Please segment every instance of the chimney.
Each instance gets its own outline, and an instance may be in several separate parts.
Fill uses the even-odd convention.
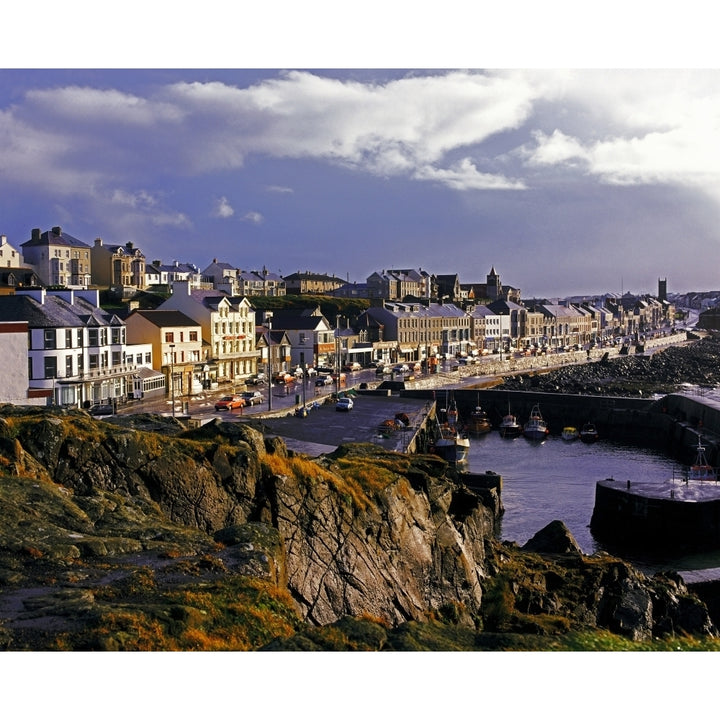
[[[34,240],[40,240],[41,234],[41,229],[39,228],[33,228],[31,234],[31,239]]]
[[[130,241],[126,243],[126,246],[127,250],[132,251],[134,247],[134,246],[133,242]]]
[[[95,247],[102,247],[103,243],[102,238],[98,237],[97,236],[94,243]]]
[[[60,226],[56,226],[52,228],[53,235],[54,234],[60,236],[62,235],[62,230]]]

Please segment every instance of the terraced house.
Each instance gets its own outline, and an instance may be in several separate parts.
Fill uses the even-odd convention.
[[[159,306],[157,310],[177,310],[193,320],[202,328],[203,362],[207,367],[203,380],[213,383],[228,383],[242,380],[256,373],[259,354],[255,341],[255,312],[247,298],[227,295],[215,290],[193,289],[189,281],[173,282],[171,297]]]
[[[0,322],[23,322],[27,324],[27,345],[28,383],[31,392],[46,391],[52,403],[70,407],[89,407],[94,404],[105,404],[122,402],[133,392],[137,370],[126,342],[126,326],[119,317],[100,309],[98,290],[55,290],[19,288],[14,295],[0,296]]]
[[[415,362],[434,356],[444,355],[451,356],[466,354],[472,351],[474,344],[471,337],[472,325],[471,317],[463,310],[452,304],[431,303],[427,305],[418,302],[396,303],[385,302],[382,306],[372,306],[360,316],[359,326],[368,329],[371,339],[378,349],[378,354],[375,359],[392,362]]]

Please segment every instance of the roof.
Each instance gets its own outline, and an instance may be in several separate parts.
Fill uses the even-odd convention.
[[[90,245],[66,233],[63,233],[60,227],[56,227],[51,230],[40,234],[21,244],[21,247],[32,247],[52,245],[57,245],[71,247],[80,247],[90,249]],[[59,234],[55,231],[60,231]]]
[[[47,294],[43,304],[28,295],[16,294],[17,295],[0,296],[0,321],[26,321],[29,328],[104,326],[122,323],[117,317],[106,312],[92,304],[82,298],[76,298],[74,304],[54,295]]]
[[[183,313],[176,310],[135,310],[128,316],[137,315],[142,317],[158,327],[178,327],[187,326],[198,327],[200,324],[193,320]]]

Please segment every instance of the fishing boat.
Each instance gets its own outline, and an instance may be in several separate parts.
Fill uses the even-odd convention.
[[[508,412],[503,417],[499,427],[499,432],[501,437],[510,439],[515,438],[521,435],[523,429],[521,425],[517,420],[517,417],[511,413],[509,404],[508,407]]]
[[[478,403],[470,415],[469,426],[470,433],[471,432],[478,435],[487,433],[492,430],[492,425],[486,413],[479,404],[479,397],[478,399]]]
[[[450,463],[460,463],[466,460],[470,445],[470,441],[460,426],[457,408],[453,397],[446,411],[446,420],[443,424],[437,421],[436,438],[433,447],[433,452]]]
[[[577,428],[573,426],[567,426],[563,428],[561,435],[562,439],[566,441],[573,441],[577,440],[580,436],[579,432]]]
[[[528,439],[535,441],[541,441],[545,439],[549,433],[549,429],[540,412],[539,405],[535,405],[532,409],[528,420],[523,427],[523,435]]]
[[[702,446],[700,437],[698,438],[697,455],[695,461],[690,467],[688,474],[688,480],[711,481],[717,481],[717,471],[708,462],[705,455],[705,448]]]
[[[597,441],[599,437],[599,434],[594,424],[589,422],[584,424],[580,432],[580,438],[582,442],[587,443],[593,443]]]

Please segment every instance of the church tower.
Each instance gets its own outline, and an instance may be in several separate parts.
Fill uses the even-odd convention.
[[[502,292],[502,287],[499,275],[495,272],[494,265],[490,272],[486,277],[486,294],[489,299],[494,300],[500,299],[503,297]]]

